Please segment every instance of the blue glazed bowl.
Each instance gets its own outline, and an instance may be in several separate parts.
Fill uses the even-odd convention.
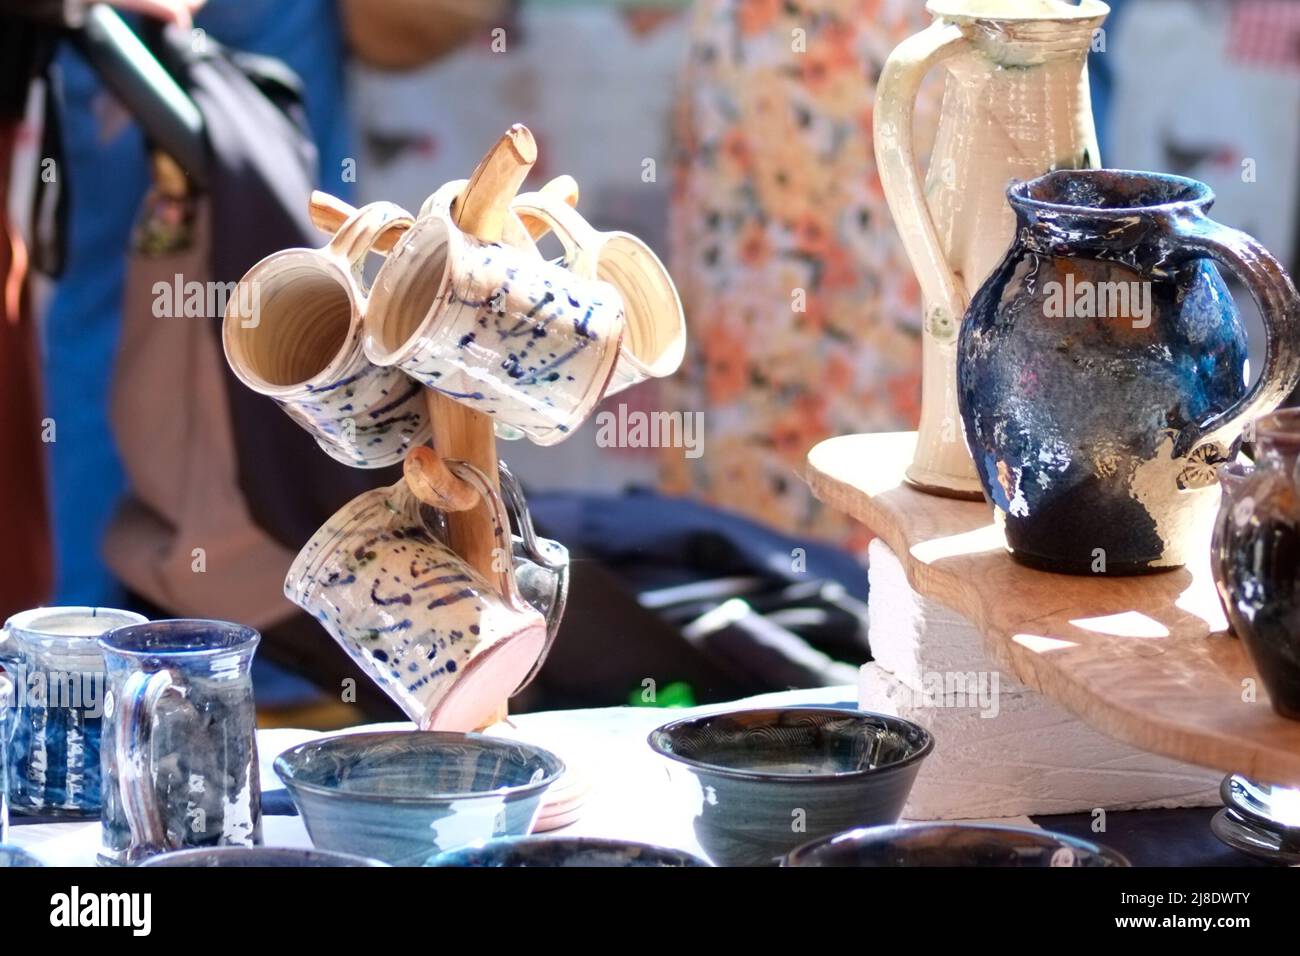
[[[784,866],[811,867],[915,867],[919,866],[972,867],[1128,867],[1130,862],[1117,852],[1087,841],[1049,831],[1000,825],[935,823],[862,828],[813,841],[792,851],[784,861]]]
[[[287,788],[316,847],[414,867],[436,853],[495,837],[526,835],[534,824],[544,792],[563,773],[563,762],[548,751],[526,744],[478,735],[442,732],[397,731],[330,736],[291,748],[275,758],[274,769]]]
[[[189,849],[160,854],[148,859],[139,865],[146,867],[249,867],[253,868],[306,867],[387,867],[384,862],[352,855],[315,849],[258,846],[254,847],[228,846],[224,847]]]
[[[709,863],[688,852],[646,844],[599,838],[560,836],[529,836],[504,838],[439,854],[429,859],[424,865],[434,867],[650,867],[654,868],[709,867]]]
[[[32,868],[45,867],[41,861],[26,851],[19,847],[11,845],[0,845],[0,868]]]
[[[670,722],[649,734],[650,748],[673,761],[669,773],[689,802],[698,841],[715,865],[770,865],[807,840],[856,827],[897,821],[921,764],[933,747],[933,738],[924,728],[900,718],[835,708],[793,707],[717,713]]]

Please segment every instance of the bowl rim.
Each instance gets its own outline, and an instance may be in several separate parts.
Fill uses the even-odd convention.
[[[562,776],[566,769],[563,760],[550,751],[531,743],[481,734],[444,731],[390,730],[358,733],[336,733],[309,740],[286,749],[276,756],[271,767],[293,796],[295,790],[327,797],[342,797],[354,801],[389,804],[421,805],[541,793]],[[434,744],[474,742],[487,745],[487,749],[495,749],[508,746],[522,748],[550,767],[544,777],[524,784],[506,785],[491,790],[431,793],[416,795],[395,795],[361,791],[345,791],[310,782],[293,779],[293,768],[289,762],[311,748],[319,748],[333,741],[382,741],[412,735]]]
[[[589,848],[600,850],[618,851],[631,850],[649,851],[663,858],[675,858],[693,866],[713,867],[712,863],[698,853],[676,847],[639,840],[614,837],[559,833],[530,833],[495,837],[475,841],[467,845],[431,854],[423,865],[427,867],[458,865],[451,863],[434,863],[438,859],[444,857],[452,859],[464,853],[498,849],[505,853],[520,851],[526,852],[533,848],[548,845],[567,845],[578,851]]]
[[[904,718],[864,710],[822,706],[796,706],[792,707],[766,707],[727,709],[679,718],[656,727],[646,738],[647,745],[658,755],[694,769],[728,778],[791,783],[806,782],[812,783],[875,776],[900,770],[924,759],[934,748],[934,736],[925,727]],[[841,717],[870,718],[916,730],[925,736],[923,742],[917,750],[900,760],[881,766],[823,773],[810,774],[740,769],[720,766],[665,750],[655,742],[656,735],[670,732],[704,720],[748,714],[790,714],[795,713],[822,714]]]
[[[190,861],[204,858],[231,859],[246,857],[268,861],[276,858],[298,860],[301,866],[312,860],[333,862],[339,866],[370,867],[378,868],[392,866],[381,860],[352,853],[311,847],[295,847],[263,844],[252,846],[241,846],[191,847],[159,853],[141,862],[138,866],[152,868],[185,867]],[[251,863],[248,868],[267,868],[270,863]]]
[[[1122,867],[1131,867],[1130,861],[1121,853],[1107,846],[1054,830],[1005,824],[952,821],[917,821],[854,828],[811,840],[793,849],[782,858],[782,866],[798,866],[797,860],[838,842],[857,842],[865,838],[876,844],[883,843],[889,835],[909,831],[964,831],[994,834],[1007,833],[1030,837],[1036,842],[1074,850],[1082,850]]]

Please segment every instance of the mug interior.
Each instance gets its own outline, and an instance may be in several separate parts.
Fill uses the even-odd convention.
[[[644,366],[650,377],[663,377],[675,372],[683,360],[685,345],[685,326],[681,304],[671,277],[658,258],[642,241],[628,234],[616,233],[609,237],[600,252],[596,277],[613,285],[623,298],[625,318],[623,349]]]
[[[447,284],[451,257],[451,231],[446,220],[437,214],[418,220],[380,269],[373,284],[367,310],[365,347],[369,358],[378,364],[391,365],[402,361],[417,345],[422,329]]]
[[[227,353],[236,372],[252,388],[269,394],[314,383],[340,362],[351,333],[355,315],[350,291],[342,274],[306,259],[243,279],[252,289],[233,296],[224,325]]]

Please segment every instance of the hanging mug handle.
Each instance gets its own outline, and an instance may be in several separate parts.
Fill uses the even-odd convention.
[[[134,672],[125,681],[117,706],[119,710],[113,743],[118,771],[119,794],[131,837],[128,858],[130,862],[170,849],[161,804],[157,795],[152,756],[152,732],[155,710],[163,695],[176,686],[171,672],[165,669],[152,673]]]
[[[905,249],[930,310],[924,318],[924,328],[939,341],[955,340],[967,304],[964,290],[947,259],[927,203],[915,156],[913,129],[915,103],[920,84],[930,69],[966,49],[970,44],[958,26],[941,19],[899,44],[888,57],[877,84],[873,128],[876,163],[884,194]]]
[[[1300,296],[1284,268],[1260,243],[1248,234],[1221,224],[1198,212],[1175,219],[1172,231],[1178,245],[1172,257],[1174,263],[1209,258],[1235,274],[1251,292],[1265,326],[1266,344],[1265,364],[1257,381],[1243,397],[1223,412],[1186,429],[1175,439],[1174,456],[1200,457],[1208,463],[1225,459],[1227,450],[1248,423],[1276,408],[1300,381]]]
[[[345,266],[346,270],[356,278],[359,284],[366,257],[381,234],[398,222],[404,222],[408,227],[413,220],[409,212],[390,202],[374,202],[358,209],[342,224],[323,250],[325,254],[340,260]]]
[[[533,608],[521,596],[514,577],[513,564],[513,543],[511,539],[509,517],[500,494],[479,469],[468,462],[456,459],[443,459],[442,463],[453,477],[467,485],[488,510],[487,520],[491,522],[493,530],[493,571],[495,580],[488,582],[509,605],[516,610],[532,612]],[[405,512],[416,519],[431,536],[440,539],[444,537],[437,528],[430,527],[420,511],[421,500],[412,489],[409,478],[392,487],[400,504],[389,506],[397,513]]]

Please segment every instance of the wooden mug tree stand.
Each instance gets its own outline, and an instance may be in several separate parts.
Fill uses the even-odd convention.
[[[413,448],[404,460],[404,477],[413,494],[421,501],[446,513],[450,546],[487,580],[495,580],[495,528],[487,505],[474,490],[451,474],[442,459],[459,459],[476,466],[496,489],[499,467],[492,419],[435,390],[425,389],[433,433],[433,445]],[[515,124],[485,155],[452,206],[452,217],[458,228],[480,240],[525,245],[549,228],[540,222],[516,219],[509,206],[537,160],[536,142],[528,128]],[[547,793],[534,830],[553,829],[573,821],[579,814],[590,786],[587,777],[568,759],[569,770]],[[354,210],[335,198],[319,192],[311,197],[312,222],[326,232],[335,232]],[[541,191],[576,206],[579,188],[571,176],[561,176],[546,184]],[[378,237],[373,249],[381,254],[390,251],[408,226],[396,224]],[[507,720],[508,699],[502,699],[479,730]]]
[[[1010,558],[988,504],[934,497],[908,486],[903,477],[915,444],[914,432],[846,436],[822,442],[808,454],[808,481],[816,497],[871,529],[869,615],[873,661],[861,670],[859,696],[862,707],[916,719],[936,733],[936,751],[923,767],[906,811],[913,818],[967,818],[1141,807],[1219,805],[1218,780],[1228,771],[1282,786],[1300,786],[1300,723],[1276,716],[1240,642],[1228,633],[1209,569],[1208,527],[1197,564],[1167,573],[1114,578],[1052,574],[1026,568]],[[980,697],[994,672],[999,678],[997,701]]]

